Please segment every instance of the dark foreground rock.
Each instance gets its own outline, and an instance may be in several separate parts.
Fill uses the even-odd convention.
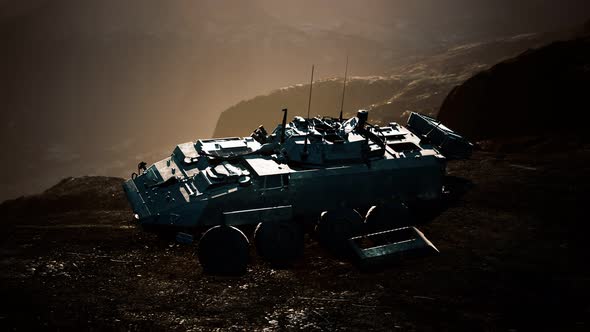
[[[449,167],[450,175],[470,180],[474,185],[462,198],[431,223],[421,228],[442,253],[437,256],[404,260],[384,270],[363,273],[347,262],[336,260],[320,249],[316,243],[307,238],[304,258],[291,269],[273,270],[253,254],[246,276],[233,278],[211,277],[203,273],[194,253],[194,247],[162,242],[138,229],[129,220],[130,212],[121,196],[120,208],[112,208],[59,211],[32,217],[22,213],[16,224],[5,229],[0,238],[0,329],[71,330],[90,329],[145,330],[318,330],[438,331],[515,330],[588,330],[590,323],[590,278],[587,212],[590,183],[590,145],[574,150],[545,154],[496,154],[477,152],[472,160],[453,162]],[[14,213],[5,208],[4,217]]]
[[[488,139],[534,135],[555,136],[561,134],[574,134],[588,142],[588,138],[579,134],[588,131],[590,100],[590,37],[586,36],[573,40],[555,42],[549,45],[528,51],[514,58],[502,62],[485,71],[479,73],[451,91],[441,106],[438,118],[446,125],[472,140]]]

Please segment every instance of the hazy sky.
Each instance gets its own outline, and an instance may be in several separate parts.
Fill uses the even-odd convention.
[[[98,174],[124,176],[135,166],[135,160],[162,158],[178,143],[210,135],[221,111],[238,102],[286,85],[307,82],[311,64],[315,62],[318,79],[342,75],[346,53],[350,54],[352,75],[378,75],[414,55],[427,55],[457,44],[528,32],[559,30],[579,24],[590,17],[590,1],[490,0],[363,0],[298,1],[270,0],[124,0],[0,0],[0,86],[1,112],[0,149],[10,162],[2,162],[1,172],[12,175],[2,183],[1,199],[25,192],[37,191],[68,175]]]

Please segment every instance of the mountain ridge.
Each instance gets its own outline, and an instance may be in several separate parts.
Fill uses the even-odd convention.
[[[568,31],[536,34],[524,34],[495,39],[487,42],[470,43],[450,48],[443,52],[430,56],[419,57],[405,64],[392,68],[383,76],[377,76],[384,86],[391,86],[389,92],[379,90],[373,96],[369,84],[376,77],[356,77],[356,86],[347,87],[345,101],[345,114],[352,117],[359,108],[370,109],[370,121],[377,124],[385,124],[392,121],[404,123],[410,110],[436,116],[439,108],[446,96],[453,88],[478,72],[502,60],[520,53],[524,50],[540,46],[551,40],[568,37],[572,32]],[[304,93],[309,90],[309,84],[299,84],[296,90],[291,87],[281,88],[234,105],[221,113],[213,136],[242,136],[247,135],[260,124],[272,129],[278,122],[278,118],[274,114],[284,107],[291,109],[293,115],[305,115],[307,104],[302,102],[308,97]],[[337,115],[339,110],[342,87],[342,78],[315,82],[312,99],[312,114]]]
[[[528,135],[553,136],[567,134],[582,137],[580,130],[585,130],[590,117],[585,111],[590,105],[587,94],[590,88],[590,36],[585,36],[571,40],[557,41],[539,48],[528,50],[517,56],[501,62],[484,71],[480,72],[452,90],[441,107],[438,119],[472,140],[490,139]]]

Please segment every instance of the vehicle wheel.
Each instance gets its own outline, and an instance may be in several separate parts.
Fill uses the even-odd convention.
[[[410,225],[410,215],[408,207],[403,202],[394,202],[394,203],[372,206],[367,213],[365,219],[365,226],[369,232],[377,232],[399,227]]]
[[[197,252],[200,263],[206,273],[221,275],[237,275],[245,273],[249,259],[249,242],[246,236],[238,229],[232,226],[216,226],[211,228],[203,234],[198,245]]]
[[[304,240],[304,233],[300,225],[293,222],[260,222],[257,227],[254,234],[254,239],[257,251],[261,257],[269,262],[274,266],[279,268],[288,266],[303,254]]]
[[[361,233],[363,226],[363,221],[361,216],[355,210],[349,209],[343,209],[339,210],[335,210],[325,211],[321,214],[319,222],[316,228],[316,235],[320,244],[333,253],[337,255],[345,255],[349,253],[348,239],[358,235]]]

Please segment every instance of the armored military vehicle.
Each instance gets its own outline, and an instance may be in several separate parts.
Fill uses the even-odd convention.
[[[136,218],[144,229],[158,232],[173,231],[183,240],[205,231],[198,242],[197,253],[202,267],[208,272],[225,274],[245,272],[249,257],[249,240],[242,230],[244,225],[256,225],[254,240],[259,255],[275,265],[287,265],[302,254],[304,230],[314,228],[305,225],[315,225],[315,235],[319,242],[334,253],[350,252],[362,261],[371,261],[391,254],[419,248],[437,249],[415,228],[410,226],[408,207],[419,209],[441,200],[447,159],[470,157],[471,144],[435,119],[413,112],[405,127],[395,123],[384,126],[371,125],[368,121],[368,111],[360,110],[356,116],[346,120],[325,117],[305,118],[297,116],[288,124],[285,108],[282,123],[269,135],[261,125],[249,138],[234,137],[199,140],[178,145],[169,157],[148,167],[144,164],[123,186]]]

